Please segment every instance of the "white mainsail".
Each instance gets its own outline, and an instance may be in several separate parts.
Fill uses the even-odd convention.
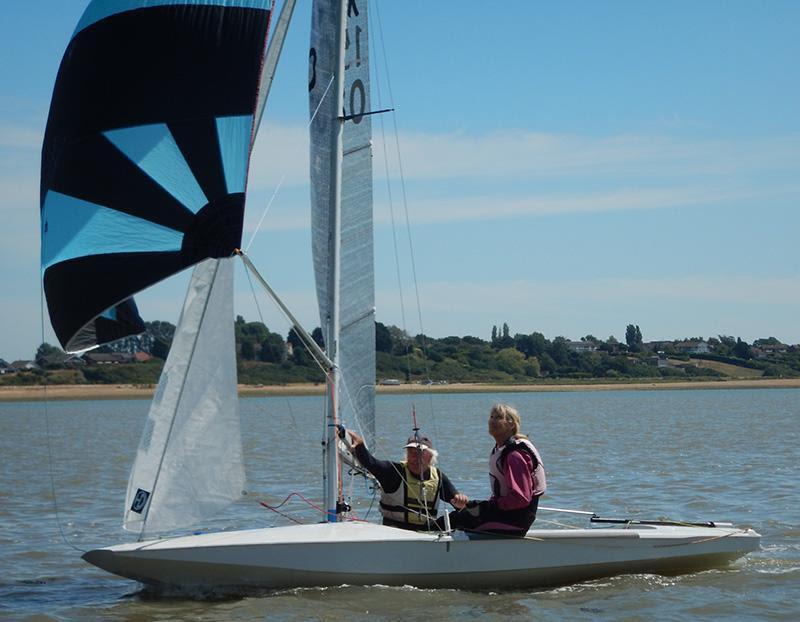
[[[233,258],[204,260],[194,268],[178,327],[153,400],[128,485],[124,527],[145,534],[191,526],[222,509],[240,497],[245,484],[238,406],[233,311]]]
[[[367,9],[367,0],[348,0],[345,4],[347,8],[343,96],[344,110],[337,110],[335,71],[337,33],[336,2],[315,1],[313,5],[309,76],[311,124],[310,131],[312,230],[313,256],[321,325],[329,357],[338,354],[339,376],[338,398],[339,414],[347,424],[360,426],[369,443],[374,436],[374,403],[375,357],[371,117],[363,114],[370,111]],[[339,226],[335,227],[335,201],[331,191],[335,169],[331,144],[343,117]],[[334,297],[339,300],[338,327],[332,326]],[[333,353],[333,336],[338,333],[338,353]],[[339,252],[335,253],[335,238],[337,229]]]

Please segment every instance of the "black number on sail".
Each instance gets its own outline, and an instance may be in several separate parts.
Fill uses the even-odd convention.
[[[357,25],[355,29],[356,35],[355,39],[356,47],[356,66],[361,66],[361,53],[360,40],[362,31],[361,27]]]
[[[360,42],[362,30],[361,26],[355,25],[355,67],[360,67],[362,59],[361,54],[361,47]],[[345,47],[346,53],[350,48],[350,35],[349,30],[346,31]],[[348,70],[351,66],[351,61],[347,60],[345,64],[345,70]]]
[[[133,502],[131,506],[131,511],[141,514],[145,507],[151,493],[142,489],[137,489]]]
[[[313,90],[315,86],[316,82],[316,70],[317,54],[316,49],[312,47],[309,53],[309,91]]]
[[[345,116],[352,119],[355,124],[361,123],[365,110],[366,100],[366,95],[364,85],[360,79],[356,79],[351,85],[349,98],[350,114]]]

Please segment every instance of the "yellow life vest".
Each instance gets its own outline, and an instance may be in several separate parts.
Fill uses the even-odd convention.
[[[407,524],[414,527],[423,527],[428,525],[428,518],[431,522],[436,518],[442,483],[439,470],[435,467],[429,467],[429,479],[421,480],[409,471],[406,461],[400,463],[403,469],[403,483],[392,493],[382,492],[380,503],[380,510],[383,517],[391,521]]]

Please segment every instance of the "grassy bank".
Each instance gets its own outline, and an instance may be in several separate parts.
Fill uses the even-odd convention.
[[[530,384],[501,384],[457,383],[441,385],[425,385],[415,384],[392,386],[377,386],[377,392],[390,394],[419,393],[480,393],[528,392],[608,391],[623,390],[676,390],[701,389],[800,388],[800,379],[775,379],[753,378],[754,379],[673,381],[660,379],[643,381],[551,382],[544,381]],[[156,385],[106,384],[100,385],[86,385],[10,386],[0,387],[0,401],[77,400],[122,399],[151,399]],[[239,395],[244,397],[323,395],[325,385],[309,383],[273,386],[239,385]]]

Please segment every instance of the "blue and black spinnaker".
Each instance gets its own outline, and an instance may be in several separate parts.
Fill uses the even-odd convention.
[[[144,330],[132,295],[206,258],[228,257],[241,244],[246,182],[254,129],[253,120],[272,4],[272,0],[93,0],[86,10],[64,54],[55,84],[42,152],[41,193],[42,276],[51,322],[61,344],[68,351],[84,350]]]

